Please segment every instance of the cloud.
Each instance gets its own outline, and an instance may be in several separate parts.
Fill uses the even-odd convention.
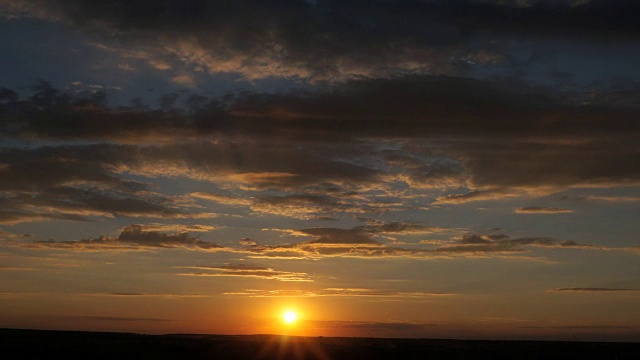
[[[516,209],[514,213],[525,214],[551,214],[568,213],[572,213],[574,210],[564,208],[548,207],[522,207]]]
[[[307,274],[303,272],[298,272],[278,271],[271,268],[241,264],[231,264],[233,265],[210,266],[179,266],[175,268],[184,269],[201,270],[201,272],[181,273],[177,275],[188,276],[217,277],[242,277],[268,279],[291,282],[310,282],[314,280]]]
[[[257,246],[257,242],[256,241],[249,238],[244,238],[239,240],[239,244],[243,246]]]
[[[208,225],[190,224],[189,225],[183,224],[169,224],[150,223],[146,224],[139,224],[131,225],[138,227],[141,231],[166,232],[183,233],[190,232],[208,232],[217,229],[217,227]]]
[[[321,156],[312,150],[302,151],[295,146],[287,144],[250,143],[227,143],[213,144],[209,143],[183,144],[141,148],[131,147],[117,147],[113,150],[120,150],[124,153],[117,158],[118,164],[113,169],[121,173],[132,173],[152,177],[164,176],[185,177],[197,180],[228,184],[244,190],[260,190],[272,188],[286,190],[293,190],[324,183],[369,184],[376,180],[379,171],[363,166]],[[216,201],[222,201],[219,196]]]
[[[377,222],[373,221],[368,225],[363,227],[362,229],[370,233],[375,234],[379,233],[386,234],[399,234],[397,235],[405,234],[430,234],[440,232],[452,231],[452,229],[443,228],[421,225],[413,223],[396,221],[386,222]]]
[[[127,172],[149,177],[176,176],[208,181],[232,183],[248,191],[272,188],[294,190],[328,183],[334,186],[389,189],[396,185],[408,186],[412,190],[468,188],[466,193],[439,196],[434,204],[455,204],[552,193],[570,187],[637,185],[640,173],[636,167],[629,166],[635,159],[638,129],[636,120],[639,110],[606,104],[585,104],[557,91],[506,80],[484,80],[451,76],[409,75],[383,79],[360,79],[308,91],[263,94],[245,93],[229,98],[189,97],[187,110],[112,109],[102,105],[77,105],[95,100],[70,98],[47,83],[36,85],[37,91],[27,99],[14,101],[2,109],[4,115],[0,132],[11,138],[130,142],[145,142],[149,146],[104,145],[49,147],[27,151],[23,149],[4,149],[0,158],[3,185],[13,186],[59,184],[70,182],[98,183],[122,190],[146,185],[124,180],[120,175]],[[344,212],[383,210],[379,203],[347,203],[320,193],[307,193],[290,196],[263,196],[254,204],[258,210],[275,211],[274,201],[287,204],[296,217],[325,216],[321,214],[304,214],[304,208],[335,209]],[[31,170],[33,165],[51,173],[52,177],[38,177]],[[386,150],[378,146],[381,140],[396,145]]]
[[[413,299],[418,300],[422,299],[426,300],[435,297],[453,295],[448,293],[428,292],[403,292],[384,290],[360,288],[326,288],[315,290],[261,290],[253,289],[237,292],[228,292],[223,294],[227,295],[257,297],[360,297],[383,298]]]
[[[0,162],[5,164],[0,181],[4,191],[0,194],[0,221],[6,223],[62,219],[63,220],[88,220],[92,217],[112,217],[117,216],[166,218],[212,217],[216,214],[197,212],[192,205],[177,197],[166,196],[152,191],[149,183],[129,180],[114,171],[114,166],[119,162],[128,159],[125,152],[109,146],[96,145],[71,147],[64,146],[27,149],[0,149]]]
[[[147,231],[143,225],[129,225],[122,229],[118,237],[102,236],[96,239],[88,239],[73,241],[39,241],[20,244],[24,247],[39,249],[51,248],[56,249],[64,249],[82,251],[128,251],[162,249],[173,249],[178,248],[203,251],[214,251],[221,250],[222,246],[207,241],[201,240],[184,232],[169,234],[157,231]]]
[[[408,185],[415,191],[432,188],[447,189],[467,187],[468,193],[439,196],[434,204],[457,204],[555,192],[568,187],[606,187],[637,184],[640,174],[636,168],[628,166],[634,159],[637,141],[637,110],[605,105],[585,105],[549,90],[506,81],[489,81],[468,78],[424,75],[352,81],[315,91],[268,94],[242,94],[230,99],[217,98],[194,100],[190,110],[123,110],[75,105],[48,85],[40,85],[40,92],[15,106],[36,109],[35,113],[5,109],[8,113],[0,130],[9,137],[129,141],[149,141],[157,145],[144,147],[102,145],[85,147],[43,148],[39,157],[25,162],[51,171],[56,177],[42,181],[16,162],[39,151],[4,150],[7,161],[3,161],[0,171],[8,173],[5,183],[19,183],[26,177],[33,182],[54,180],[96,182],[122,188],[136,185],[118,177],[114,170],[150,176],[186,176],[194,179],[239,184],[248,190],[271,188],[297,189],[328,183],[335,185],[353,184],[388,189],[383,183]],[[267,211],[275,211],[270,204],[279,200],[301,213],[307,205],[357,212],[367,208],[348,204],[321,194],[303,194],[286,197],[261,197],[255,207]],[[376,148],[380,138],[398,145],[393,151]],[[190,143],[199,140],[232,139],[213,143]],[[102,161],[90,162],[84,151]],[[317,215],[297,213],[298,217]],[[85,126],[89,117],[93,126]],[[38,121],[44,115],[49,121]]]
[[[165,298],[169,299],[174,298],[202,298],[207,297],[210,295],[190,294],[164,293],[150,293],[118,292],[111,293],[94,293],[80,294],[86,296],[109,297],[132,298]]]
[[[238,205],[255,204],[257,210],[268,211],[278,198],[273,196],[265,196],[251,200],[218,196],[202,193],[192,194],[192,198],[162,195],[151,190],[151,183],[127,180],[130,174],[151,180],[160,177],[183,177],[230,186],[243,190],[276,188],[295,189],[318,184],[369,184],[376,181],[376,170],[339,161],[318,157],[312,153],[304,154],[289,146],[274,146],[267,150],[258,145],[218,144],[188,144],[140,148],[135,145],[102,145],[45,147],[33,149],[0,149],[0,162],[5,163],[0,183],[5,190],[0,196],[0,220],[6,223],[52,219],[85,220],[98,216],[154,217],[159,218],[192,218],[213,217],[217,214],[200,211],[200,206],[193,202],[193,198],[201,198]],[[293,210],[300,209],[294,202],[309,202],[316,197],[301,195],[286,198],[292,205]],[[353,204],[333,204],[328,199],[326,205],[335,205],[335,211],[357,211]],[[323,216],[322,211],[330,208],[319,207],[316,216]],[[317,201],[311,205],[319,206]],[[44,173],[48,176],[37,176]]]
[[[0,266],[0,271],[38,271],[38,269],[29,267],[24,267]]]
[[[639,12],[637,2],[630,0],[595,0],[576,5],[569,2],[543,2],[487,1],[464,0],[453,2],[441,0],[423,2],[419,1],[321,1],[313,3],[306,1],[247,0],[239,2],[197,1],[186,4],[178,0],[164,0],[161,6],[123,0],[68,2],[6,0],[0,3],[6,17],[30,16],[63,22],[82,30],[104,43],[120,43],[146,54],[140,57],[148,61],[153,68],[159,59],[178,68],[194,68],[198,71],[239,73],[251,80],[276,76],[309,79],[343,79],[347,77],[376,75],[383,76],[400,71],[409,72],[450,73],[474,64],[485,65],[503,62],[509,44],[525,40],[605,41],[620,42],[637,40],[639,33],[633,14]]]
[[[12,225],[25,222],[42,221],[58,220],[77,221],[83,221],[87,220],[84,217],[71,214],[31,213],[32,212],[14,211],[0,210],[0,224],[8,225]]]
[[[252,204],[252,201],[248,199],[236,197],[228,196],[220,194],[207,192],[197,192],[189,194],[193,197],[227,205],[233,205],[248,206]]]
[[[370,221],[370,225],[355,227],[350,229],[332,228],[309,228],[296,230],[286,231],[285,232],[295,236],[309,236],[315,238],[303,244],[310,245],[348,245],[381,246],[382,244],[374,239],[374,235],[383,234],[404,235],[429,234],[439,232],[451,231],[451,229],[440,228],[404,222],[382,222]]]
[[[519,252],[523,251],[527,247],[554,248],[569,248],[586,249],[603,250],[603,248],[585,244],[581,244],[571,241],[560,241],[549,238],[539,238],[535,237],[510,239],[507,235],[501,234],[485,235],[472,234],[468,235],[463,235],[461,239],[454,243],[445,245],[434,250],[435,252],[454,253],[458,252],[467,253],[486,253]]]
[[[564,197],[560,198],[560,200],[588,201],[597,201],[617,203],[636,202],[640,201],[640,197],[630,196],[601,196],[586,195],[580,196],[574,198]]]
[[[525,139],[544,139],[550,136],[581,139],[587,136],[621,134],[635,126],[633,120],[638,110],[615,106],[606,102],[598,106],[581,103],[565,93],[516,81],[479,79],[452,76],[406,75],[380,79],[358,79],[310,90],[260,94],[249,92],[218,97],[174,94],[174,106],[156,110],[133,107],[110,108],[106,105],[107,93],[76,94],[57,89],[45,81],[35,84],[31,96],[22,98],[14,91],[8,104],[1,108],[4,117],[0,132],[8,137],[109,140],[129,143],[150,142],[165,142],[174,139],[210,138],[219,135],[267,136],[273,139],[332,141],[366,137],[401,138],[415,138],[439,136],[499,136],[522,135]],[[389,161],[414,167],[414,179],[429,178],[451,181],[457,174],[447,161],[424,163],[407,153],[390,157]],[[175,106],[177,100],[185,102],[182,106]],[[91,118],[91,126],[86,126],[87,118]],[[570,132],[578,126],[580,133]],[[49,121],[39,121],[45,115]]]
[[[443,196],[437,198],[434,204],[462,204],[477,201],[483,201],[500,200],[524,195],[523,192],[516,193],[514,192],[502,190],[475,190],[465,194],[451,194]]]
[[[508,260],[550,262],[546,258],[526,255],[537,248],[556,249],[577,249],[597,251],[621,251],[638,252],[636,248],[614,248],[538,237],[512,238],[504,234],[468,234],[445,241],[431,241],[414,243],[409,247],[395,246],[403,243],[380,234],[393,234],[397,236],[449,231],[451,229],[443,229],[406,223],[383,223],[346,229],[338,228],[307,228],[296,230],[276,230],[292,236],[311,238],[305,241],[276,245],[264,245],[250,238],[240,239],[240,247],[226,247],[191,236],[188,232],[165,233],[154,229],[179,229],[184,230],[190,227],[159,227],[153,224],[149,227],[134,224],[124,227],[117,237],[103,236],[95,238],[72,241],[26,241],[11,239],[4,241],[10,246],[37,249],[62,249],[80,251],[137,251],[179,248],[205,252],[222,251],[244,254],[252,258],[279,259],[318,259],[332,257],[344,257],[368,259],[385,258],[433,259],[474,258],[499,258]],[[181,267],[207,271],[185,273],[181,275],[200,276],[241,276],[274,279],[285,281],[312,281],[311,277],[304,273],[283,271],[246,265],[225,265],[223,266],[201,266]],[[389,245],[376,240],[377,235],[386,241]],[[195,231],[203,231],[200,227],[196,227]]]
[[[445,258],[485,258],[489,257],[528,261],[547,261],[546,259],[534,256],[525,256],[524,254],[536,248],[559,249],[567,249],[610,250],[635,251],[631,248],[611,248],[577,243],[573,241],[560,241],[550,238],[531,237],[511,239],[508,235],[502,234],[481,235],[477,234],[469,234],[447,242],[437,242],[435,248],[431,242],[427,244],[418,243],[419,247],[407,247],[391,246],[374,240],[374,235],[380,232],[382,227],[365,227],[347,229],[333,228],[314,228],[284,231],[290,235],[312,237],[311,240],[295,243],[273,246],[255,244],[242,250],[252,254],[256,258],[281,258],[286,259],[309,258],[314,259],[328,257],[381,258],[410,258],[414,259]],[[427,226],[423,231],[431,231]],[[441,232],[446,229],[436,229]]]
[[[640,289],[624,288],[606,288],[586,287],[582,288],[578,287],[579,288],[560,288],[549,290],[547,291],[554,292],[584,292],[588,293],[593,292],[599,293],[597,292],[640,292]]]
[[[342,201],[335,197],[323,195],[286,195],[284,196],[261,196],[254,199],[251,209],[256,212],[287,216],[303,219],[311,219],[325,214],[346,213],[359,213],[367,211],[365,205],[358,206],[353,200],[347,201]]]
[[[246,198],[234,197],[212,193],[204,193],[200,192],[190,194],[196,198],[203,199],[226,205],[239,206],[248,206],[254,213],[284,216],[307,220],[335,220],[335,216],[346,214],[386,213],[407,205],[376,201],[365,194],[361,195],[354,192],[344,191],[335,186],[327,189],[322,186],[316,187],[311,185],[302,189],[308,192],[303,194],[277,195],[266,194],[251,196]],[[261,190],[255,188],[249,190]]]
[[[195,78],[191,75],[189,74],[183,73],[175,76],[170,80],[179,85],[190,88],[195,88],[196,86],[196,82]]]
[[[474,188],[521,189],[528,193],[550,193],[568,187],[611,187],[638,184],[639,174],[628,165],[635,147],[632,143],[631,137],[621,135],[607,140],[586,140],[577,144],[553,144],[506,141],[499,146],[493,146],[488,143],[479,142],[454,150],[463,158],[465,170],[470,174],[469,185]],[[617,142],[615,150],[606,150]]]
[[[379,246],[381,244],[373,240],[371,234],[359,228],[348,229],[330,228],[310,228],[306,229],[302,229],[297,231],[299,233],[315,237],[315,239],[305,243],[308,245],[316,245],[320,246],[325,245],[329,245],[333,246],[338,245],[352,245]]]

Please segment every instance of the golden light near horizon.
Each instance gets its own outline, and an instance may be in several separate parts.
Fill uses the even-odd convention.
[[[298,315],[295,311],[287,310],[282,315],[282,320],[287,324],[291,324],[295,323],[298,319]]]

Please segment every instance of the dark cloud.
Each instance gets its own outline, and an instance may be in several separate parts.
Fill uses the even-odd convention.
[[[631,164],[635,161],[637,148],[634,138],[638,135],[638,131],[631,131],[628,136],[621,136],[616,139],[586,140],[580,143],[521,143],[510,141],[499,144],[493,144],[480,142],[470,143],[455,150],[463,160],[465,169],[471,176],[470,185],[479,188],[488,187],[497,190],[488,190],[494,194],[502,192],[508,195],[515,189],[539,191],[558,189],[570,186],[597,186],[606,187],[620,185],[637,185],[640,174]]]
[[[156,110],[144,106],[108,107],[109,94],[102,92],[103,100],[97,103],[93,100],[93,96],[55,88],[48,81],[42,81],[32,86],[33,92],[29,97],[21,98],[16,94],[7,102],[0,105],[0,135],[29,139],[55,139],[71,141],[110,141],[128,143],[150,142],[155,143],[171,142],[178,138],[187,139],[204,135],[214,136],[220,132],[228,121],[221,99],[192,95],[184,98],[184,106],[180,111],[175,108],[164,106]],[[164,99],[170,94],[166,94],[160,97]]]
[[[157,231],[145,231],[144,226],[140,225],[129,225],[121,230],[119,236],[115,238],[107,236],[102,236],[96,239],[88,239],[73,241],[39,241],[21,244],[21,246],[32,248],[45,248],[66,249],[84,251],[127,251],[151,249],[169,249],[178,248],[207,251],[215,251],[223,248],[219,245],[194,237],[185,232],[169,234]]]
[[[597,249],[602,249],[591,245],[581,244],[571,241],[560,241],[549,238],[522,238],[510,239],[508,235],[500,234],[484,235],[473,234],[461,236],[462,238],[452,244],[446,245],[433,250],[435,252],[454,253],[458,252],[467,253],[486,253],[521,252],[526,247],[559,248],[574,248]]]
[[[32,149],[24,148],[0,148],[0,161],[3,165],[1,169],[0,185],[7,191],[17,190],[22,191],[36,191],[56,186],[68,184],[98,184],[124,191],[144,190],[147,185],[140,183],[119,178],[108,169],[105,160],[116,158],[119,154],[107,146],[87,147],[46,146]]]
[[[117,241],[127,243],[132,243],[145,246],[156,247],[164,247],[166,248],[181,247],[203,249],[214,249],[222,247],[210,242],[204,241],[192,236],[185,232],[173,234],[168,234],[157,231],[145,231],[143,226],[137,225],[129,225],[123,229],[117,239]]]
[[[214,72],[237,72],[251,78],[281,76],[323,79],[350,76],[392,73],[396,71],[451,72],[469,63],[497,62],[501,55],[497,48],[515,40],[545,39],[618,41],[637,40],[640,32],[635,16],[640,9],[634,0],[595,0],[577,4],[567,1],[548,2],[544,1],[527,2],[462,0],[458,1],[357,1],[327,0],[312,2],[305,1],[247,0],[230,2],[197,0],[186,3],[178,0],[149,1],[145,0],[131,1],[126,0],[53,2],[42,0],[10,2],[3,7],[12,16],[25,14],[64,22],[88,32],[105,43],[125,43],[128,47],[138,46],[138,56],[147,60],[153,66],[161,60],[168,60]],[[451,59],[459,59],[459,64],[451,63]]]
[[[290,131],[304,131],[310,134],[333,136],[336,129],[340,129],[341,136],[368,137],[434,137],[446,135],[451,136],[508,136],[521,135],[530,138],[567,136],[571,138],[592,135],[622,134],[631,129],[638,130],[634,111],[605,106],[590,106],[586,104],[571,104],[575,101],[565,94],[515,81],[499,80],[493,81],[447,76],[428,76],[424,75],[351,81],[322,92],[246,96],[239,99],[229,108],[231,114],[246,121],[257,118],[277,124],[278,128],[294,126]]]
[[[330,183],[371,183],[379,175],[379,171],[336,159],[326,158],[311,150],[304,150],[292,145],[261,143],[225,143],[217,144],[197,143],[144,148],[128,147],[123,149],[131,152],[130,156],[118,158],[122,163],[121,171],[126,171],[153,176],[167,175],[172,176],[188,176],[198,180],[216,181],[233,183],[260,189],[268,188],[293,189],[325,182]],[[157,167],[158,162],[165,166]]]
[[[167,196],[157,193],[150,184],[126,179],[132,174],[141,176],[147,179],[168,176],[232,184],[237,187],[261,189],[270,188],[299,188],[321,183],[352,184],[366,184],[375,181],[379,171],[350,163],[320,157],[312,152],[305,153],[292,146],[272,146],[267,148],[258,144],[186,144],[142,147],[130,145],[102,145],[53,146],[30,149],[0,149],[0,160],[2,164],[0,182],[4,190],[0,197],[0,219],[6,223],[32,220],[53,219],[81,220],[96,216],[161,217],[167,218],[211,217],[215,214],[201,212],[185,198]],[[260,203],[266,212],[269,202],[277,201],[275,197],[262,197]],[[334,204],[337,208],[345,210],[354,206]],[[294,197],[288,199],[299,203],[305,197]],[[201,195],[195,197],[211,199],[211,195]],[[225,201],[218,197],[216,201]]]
[[[152,191],[150,184],[126,179],[113,168],[123,160],[131,159],[127,157],[128,152],[108,146],[69,146],[14,149],[0,149],[0,162],[4,165],[1,170],[0,185],[3,189],[0,199],[0,220],[7,223],[53,219],[74,220],[87,220],[95,216],[114,216],[176,218],[194,216],[214,216],[210,214],[189,215],[185,206],[178,205],[176,199]]]
[[[182,138],[214,137],[222,134],[255,135],[280,138],[312,140],[320,136],[325,139],[348,139],[355,136],[411,137],[438,134],[470,134],[539,132],[539,120],[546,114],[566,115],[563,121],[547,124],[545,130],[564,133],[579,121],[583,125],[596,126],[600,124],[584,121],[585,116],[561,104],[540,90],[530,89],[523,91],[523,84],[494,83],[466,78],[426,76],[351,81],[323,91],[264,94],[245,93],[236,96],[217,98],[201,97],[200,101],[190,101],[195,95],[186,99],[186,108],[158,110],[134,108],[108,108],[104,104],[76,105],[86,102],[85,98],[55,89],[48,82],[35,87],[47,89],[37,91],[28,98],[12,102],[0,109],[3,114],[0,131],[7,136],[27,138],[49,138],[71,140],[104,140],[126,142],[164,142]],[[492,118],[491,126],[476,120]],[[624,126],[611,121],[606,127]],[[624,113],[608,115],[624,118]],[[511,121],[516,116],[520,121]]]
[[[0,131],[10,137],[128,142],[132,140],[171,143],[144,147],[95,145],[86,147],[43,148],[39,150],[4,150],[0,172],[6,175],[1,182],[7,186],[40,186],[53,182],[95,182],[125,189],[145,186],[117,176],[116,169],[153,175],[188,175],[198,179],[228,180],[259,188],[278,187],[292,188],[322,184],[364,183],[389,179],[407,184],[415,189],[467,187],[471,192],[441,196],[436,203],[460,203],[511,197],[574,186],[608,186],[636,184],[640,176],[637,167],[629,166],[636,161],[638,132],[637,109],[577,103],[559,94],[517,83],[438,76],[406,76],[389,79],[359,80],[315,92],[279,94],[243,94],[231,99],[212,99],[201,110],[176,110],[138,111],[76,106],[49,101],[28,99],[20,106],[35,110],[5,111]],[[319,209],[360,210],[335,199],[306,194],[283,197],[264,197],[258,200],[267,207],[280,200],[302,210],[306,205]],[[376,150],[374,144],[381,139],[406,145],[396,150]],[[52,173],[52,177],[40,177],[34,168]],[[152,161],[162,163],[162,167],[143,166]],[[97,110],[105,115],[94,116]]]

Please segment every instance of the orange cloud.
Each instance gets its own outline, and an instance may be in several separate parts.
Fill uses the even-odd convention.
[[[570,209],[551,207],[523,207],[515,209],[515,213],[524,214],[551,214],[570,213],[575,212]]]
[[[436,297],[454,295],[449,293],[429,292],[404,292],[384,290],[360,288],[324,288],[326,289],[308,290],[259,290],[253,289],[237,292],[227,292],[223,294],[226,295],[256,297],[360,297],[383,298],[397,298],[401,299],[426,300]]]
[[[205,272],[180,273],[177,275],[186,276],[221,277],[246,277],[268,279],[291,282],[310,282],[314,280],[307,274],[302,272],[296,272],[278,271],[270,268],[240,264],[236,264],[234,265],[210,266],[179,266],[175,268],[184,269],[202,270]]]

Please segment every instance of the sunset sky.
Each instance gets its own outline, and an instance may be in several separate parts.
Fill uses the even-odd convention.
[[[0,0],[0,44],[3,70],[0,74],[0,327],[164,333],[261,334],[489,339],[640,340],[640,2],[633,0],[191,0]],[[282,318],[284,311],[294,311],[298,317],[288,325]]]

